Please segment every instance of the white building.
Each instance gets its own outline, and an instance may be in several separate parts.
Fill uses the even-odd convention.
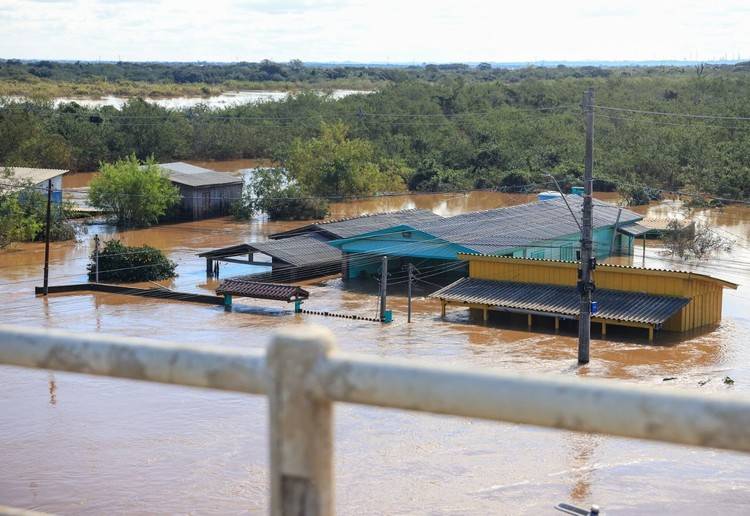
[[[15,179],[25,181],[29,181],[33,186],[44,190],[45,195],[48,183],[51,179],[52,185],[52,201],[58,203],[62,202],[62,176],[69,171],[62,169],[29,168],[25,167],[1,167],[0,171],[9,170]]]

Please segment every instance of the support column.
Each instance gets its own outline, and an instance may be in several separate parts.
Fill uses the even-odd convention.
[[[446,317],[446,302],[442,300],[441,301],[441,317],[444,318]]]
[[[531,314],[527,314],[527,325],[529,329],[531,328],[532,324],[532,316]]]
[[[304,515],[327,516],[332,515],[334,510],[333,477],[333,405],[330,401],[317,396],[314,392],[314,368],[335,347],[332,333],[324,328],[307,326],[298,328],[288,328],[279,332],[273,340],[268,350],[267,359],[269,374],[269,432],[271,475],[271,516],[291,516]]]
[[[652,324],[648,329],[648,338],[650,342],[653,342],[654,338],[654,328]]]
[[[555,330],[556,332],[559,331],[560,327],[560,319],[559,317],[555,317],[554,319],[555,323]]]
[[[347,281],[349,278],[349,257],[348,253],[342,253],[341,272],[342,270],[342,280]]]
[[[607,323],[603,321],[602,320],[601,327],[601,332],[602,336],[606,336],[607,334]]]
[[[208,277],[214,276],[213,275],[213,265],[214,267],[213,260],[210,258],[206,258],[206,273]]]
[[[488,321],[489,313],[488,306],[485,305],[483,308],[483,320],[486,324]]]

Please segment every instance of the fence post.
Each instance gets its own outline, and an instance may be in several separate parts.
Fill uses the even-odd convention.
[[[285,329],[275,336],[268,350],[267,361],[269,376],[269,413],[271,481],[271,516],[328,516],[333,514],[333,407],[331,402],[316,396],[313,392],[315,380],[311,375],[318,361],[325,358],[334,347],[334,337],[329,330],[319,327],[306,326]]]

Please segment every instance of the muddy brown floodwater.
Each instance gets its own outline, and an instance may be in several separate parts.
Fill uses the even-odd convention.
[[[267,498],[267,429],[265,400],[261,397],[0,366],[0,503],[62,514],[186,513],[197,514],[263,513]],[[600,504],[610,513],[747,514],[750,510],[750,459],[745,455],[520,426],[339,404],[336,409],[336,503],[340,514],[549,514],[556,503]],[[711,331],[649,345],[632,332],[592,342],[592,364],[582,368],[575,367],[576,339],[572,333],[532,332],[496,320],[485,326],[471,319],[465,310],[451,309],[446,322],[438,320],[439,305],[423,298],[416,299],[414,323],[405,324],[405,298],[397,291],[388,301],[395,315],[392,325],[293,314],[289,307],[270,302],[244,300],[229,314],[218,308],[103,294],[53,295],[46,299],[33,295],[42,273],[43,245],[25,244],[0,252],[0,322],[32,326],[241,347],[265,347],[270,335],[283,325],[318,324],[332,328],[344,350],[522,372],[547,372],[618,379],[648,385],[655,390],[674,385],[704,391],[749,391],[750,381],[748,258],[750,210],[741,206],[703,214],[739,242],[732,253],[694,268],[741,284],[739,290],[724,292],[724,322]],[[82,280],[94,233],[121,238],[130,244],[150,244],[166,251],[178,264],[179,277],[165,284],[181,290],[210,292],[217,283],[205,279],[204,262],[195,255],[206,249],[259,239],[293,224],[218,219],[117,233],[109,226],[91,226],[80,242],[52,244],[51,284]],[[429,208],[444,215],[523,202],[532,197],[492,193],[413,195],[334,205],[334,216],[416,207]],[[339,278],[307,283],[312,294],[307,308],[375,315],[377,306],[374,284],[343,290]],[[690,266],[671,263],[650,243],[644,260],[647,266]],[[675,207],[668,203],[648,208],[648,218],[665,218]],[[252,267],[230,264],[222,267],[222,276],[251,272]],[[728,375],[736,381],[731,387],[721,381]],[[643,261],[639,247],[633,261]]]

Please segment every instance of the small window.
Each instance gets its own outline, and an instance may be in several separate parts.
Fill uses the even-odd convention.
[[[581,254],[580,249],[578,250],[576,250],[576,261],[580,261],[581,259]]]
[[[412,232],[410,231],[403,231],[402,233],[402,237],[405,238],[411,238],[412,236]]]

